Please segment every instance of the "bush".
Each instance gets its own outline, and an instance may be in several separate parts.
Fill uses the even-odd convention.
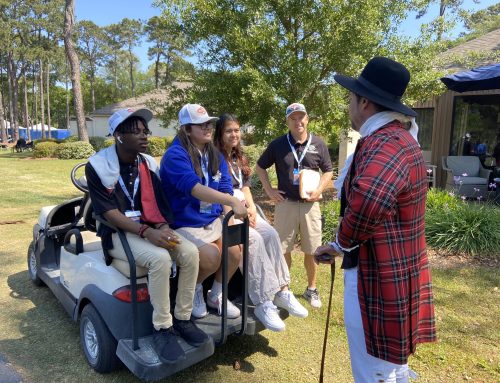
[[[105,148],[105,146],[106,138],[101,136],[91,136],[93,137],[89,137],[89,141],[93,148],[95,152],[97,152],[104,148]]]
[[[46,142],[59,143],[60,141],[54,138],[44,138],[42,139],[37,139],[33,140],[33,142],[34,146],[35,146],[40,143]]]
[[[498,255],[500,247],[500,209],[488,203],[468,203],[450,195],[445,191],[438,191],[432,188],[428,194],[426,217],[426,238],[429,246],[451,253],[466,253],[472,255],[480,254],[487,255]]]
[[[340,204],[340,200],[332,200],[321,204],[321,209],[323,222],[322,235],[322,243],[331,242],[335,239],[335,235],[337,231],[339,221]]]
[[[79,141],[79,137],[76,135],[71,135],[67,137],[62,140],[61,139],[61,143],[64,143],[75,142]]]
[[[106,138],[104,142],[104,144],[103,148],[106,148],[112,146],[115,142],[114,138]]]
[[[33,156],[36,158],[40,158],[53,157],[55,156],[56,149],[57,149],[59,145],[57,142],[51,141],[38,141],[34,146]]]
[[[158,157],[163,156],[166,150],[167,146],[167,141],[165,137],[159,137],[153,136],[155,137],[150,137],[148,140],[148,148],[147,153],[154,157]]]
[[[166,149],[168,149],[172,143],[175,137],[165,137]]]
[[[94,149],[90,143],[81,141],[76,141],[78,142],[73,142],[63,143],[58,146],[55,155],[60,159],[86,159],[95,153]]]

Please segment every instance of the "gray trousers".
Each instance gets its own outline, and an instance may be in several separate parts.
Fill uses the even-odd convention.
[[[267,300],[273,301],[275,293],[279,292],[281,287],[289,285],[290,281],[290,275],[289,270],[282,252],[281,243],[278,233],[267,221],[257,215],[256,224],[256,228],[250,228],[249,235],[249,271],[248,290],[251,301],[256,305],[260,304]]]

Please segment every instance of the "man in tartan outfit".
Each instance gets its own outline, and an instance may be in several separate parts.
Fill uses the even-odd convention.
[[[361,133],[354,155],[348,159],[335,184],[341,190],[341,221],[335,242],[317,249],[316,254],[344,255],[342,266],[345,280],[344,304],[345,317],[353,374],[356,383],[407,382],[412,373],[407,364],[409,355],[415,352],[416,343],[429,342],[436,340],[431,278],[426,252],[425,231],[425,205],[427,189],[426,167],[417,139],[418,128],[414,119],[417,113],[400,102],[411,75],[403,65],[387,58],[375,57],[366,66],[358,79],[335,74],[335,81],[350,91],[349,113],[353,128]]]

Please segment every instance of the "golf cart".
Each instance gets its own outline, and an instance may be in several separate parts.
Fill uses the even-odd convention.
[[[75,165],[71,173],[71,179],[76,188],[82,191],[83,195],[56,206],[43,207],[33,230],[33,240],[28,248],[27,260],[30,279],[37,286],[47,285],[73,320],[80,321],[80,341],[90,367],[101,373],[110,372],[120,366],[120,361],[141,380],[153,381],[171,375],[211,356],[217,346],[223,345],[230,334],[253,335],[265,328],[253,315],[253,306],[249,304],[247,296],[248,250],[248,219],[243,224],[228,226],[232,212],[226,215],[223,225],[222,267],[223,271],[223,294],[233,300],[241,310],[241,316],[236,319],[227,319],[227,301],[223,300],[222,315],[211,312],[204,318],[196,320],[196,325],[209,335],[208,340],[199,347],[193,347],[179,339],[187,358],[175,363],[167,364],[160,361],[152,346],[152,306],[149,300],[147,281],[148,269],[137,266],[123,231],[113,227],[103,218],[94,214],[88,191],[85,176],[77,178],[77,171],[86,164]],[[96,234],[96,224],[105,224],[116,230],[124,248],[128,262],[114,258],[107,267],[100,239]],[[243,243],[244,255],[243,271],[228,283],[227,270],[228,247]],[[175,263],[171,275],[171,297],[175,297],[177,286]],[[284,318],[289,314],[281,309],[279,314]]]

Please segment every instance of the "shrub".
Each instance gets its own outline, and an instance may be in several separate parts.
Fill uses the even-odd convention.
[[[164,137],[159,137],[153,136],[155,137],[150,137],[148,140],[148,148],[147,153],[154,157],[158,157],[163,156],[166,150],[167,146],[166,138]]]
[[[333,241],[335,238],[335,233],[337,232],[340,207],[340,200],[331,200],[322,204],[321,208],[323,224],[322,235],[322,242],[324,243]]]
[[[54,138],[44,138],[42,139],[37,139],[33,140],[33,142],[34,146],[35,146],[40,143],[45,142],[59,143],[60,141]]]
[[[71,135],[67,137],[62,140],[61,139],[61,143],[64,143],[75,142],[79,141],[79,137],[76,135]]]
[[[165,137],[166,149],[168,149],[172,143],[175,137],[169,136],[170,137]]]
[[[56,151],[56,156],[60,159],[86,159],[95,153],[94,149],[90,143],[81,141],[76,141],[78,142],[73,142],[63,143],[59,145]]]
[[[115,142],[114,138],[106,138],[104,142],[104,146],[102,147],[106,148],[112,146]]]
[[[89,141],[93,148],[95,152],[97,152],[105,147],[105,144],[106,138],[101,136],[91,136],[93,137],[89,137]]]
[[[450,253],[462,252],[472,255],[480,254],[489,255],[493,254],[498,255],[500,247],[500,210],[488,203],[468,203],[450,195],[444,191],[438,191],[431,189],[428,194],[426,217],[426,237],[428,245],[435,248],[444,250]]]
[[[55,155],[56,149],[57,149],[59,145],[57,142],[51,141],[40,141],[35,144],[33,154],[34,157],[37,158],[54,157]]]

